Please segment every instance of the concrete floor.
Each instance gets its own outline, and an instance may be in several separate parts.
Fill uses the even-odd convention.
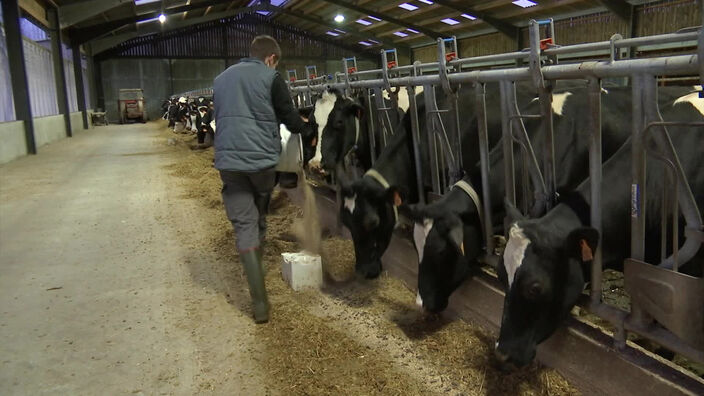
[[[156,139],[158,124],[99,127],[41,148],[39,155],[22,158],[0,167],[0,355],[0,394],[181,394],[188,395],[213,388],[214,382],[223,385],[225,378],[208,378],[208,364],[218,363],[218,352],[228,357],[228,366],[235,369],[221,388],[255,395],[260,379],[239,349],[220,351],[199,341],[210,337],[196,334],[198,302],[207,301],[211,317],[228,317],[228,334],[242,344],[252,335],[251,319],[228,304],[222,295],[214,295],[194,281],[185,263],[193,249],[178,243],[175,232],[189,232],[199,224],[189,213],[196,212],[193,202],[180,198],[163,167],[175,161],[162,139]]]

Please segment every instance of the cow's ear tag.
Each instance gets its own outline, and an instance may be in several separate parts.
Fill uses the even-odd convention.
[[[462,255],[465,256],[465,252],[464,243],[462,242],[460,246],[460,250]]]
[[[394,192],[394,197],[393,195],[394,202],[394,206],[398,206],[397,207],[402,205],[402,200],[398,192],[396,192],[398,191]]]
[[[592,250],[587,243],[585,239],[581,239],[580,241],[582,260],[584,262],[592,261],[593,259],[593,254]]]

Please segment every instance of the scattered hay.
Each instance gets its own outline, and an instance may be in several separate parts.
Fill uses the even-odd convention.
[[[322,291],[293,292],[281,278],[281,253],[301,250],[292,232],[293,221],[303,218],[304,211],[292,204],[284,193],[277,192],[272,196],[264,257],[267,289],[272,306],[271,320],[268,324],[255,327],[256,349],[264,351],[258,364],[269,381],[266,386],[283,394],[309,395],[346,394],[382,395],[492,395],[505,394],[528,395],[570,395],[579,393],[555,371],[536,364],[507,376],[494,368],[490,358],[494,340],[488,333],[460,320],[452,321],[423,315],[414,306],[415,295],[398,280],[384,275],[373,281],[354,281],[354,253],[351,241],[333,237],[322,240],[323,265],[330,282]],[[167,169],[185,191],[185,196],[202,204],[201,218],[209,225],[205,248],[217,254],[214,274],[228,273],[232,262],[237,259],[232,228],[225,215],[220,194],[221,184],[217,171],[212,168],[212,150],[193,152],[183,143],[171,147],[179,153],[181,160]],[[236,276],[227,276],[226,282],[238,304],[244,301],[247,309],[246,281],[238,269]],[[179,143],[188,140],[178,135]],[[187,241],[190,236],[179,235]]]

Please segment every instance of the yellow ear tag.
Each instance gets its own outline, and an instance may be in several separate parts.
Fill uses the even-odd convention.
[[[593,254],[591,249],[587,243],[586,240],[582,239],[580,241],[582,260],[584,262],[592,261],[593,259]]]

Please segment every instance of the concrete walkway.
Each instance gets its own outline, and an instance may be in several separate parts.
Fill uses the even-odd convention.
[[[161,122],[144,125],[99,127],[42,148],[39,155],[22,158],[0,167],[0,355],[0,395],[71,394],[193,394],[213,388],[203,375],[203,361],[189,319],[189,301],[208,298],[215,299],[214,309],[228,316],[231,329],[245,342],[252,327],[250,319],[228,305],[223,296],[210,296],[192,281],[184,262],[192,251],[178,242],[173,230],[181,226],[184,233],[199,225],[187,213],[195,211],[192,201],[179,200],[179,192],[163,167],[175,160],[163,137],[157,138]],[[241,366],[226,388],[253,394],[256,388],[248,389],[259,381],[256,373],[236,351],[227,351],[230,364]],[[176,224],[164,224],[165,218],[173,219],[176,206]]]

